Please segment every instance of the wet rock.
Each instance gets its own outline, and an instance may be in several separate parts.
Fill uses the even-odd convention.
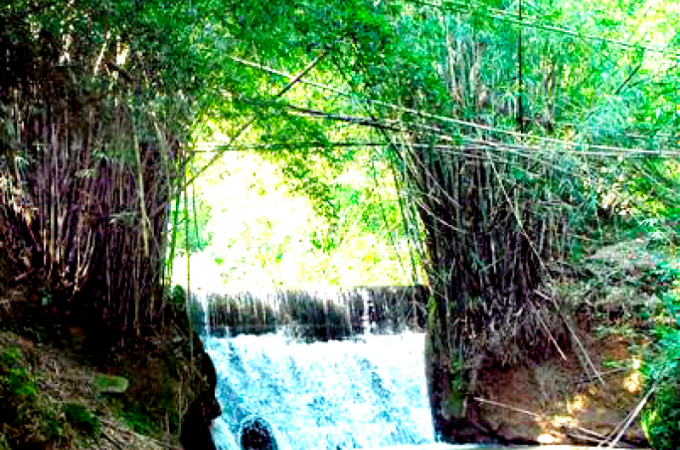
[[[216,372],[212,361],[201,345],[200,348],[200,373],[203,379],[203,389],[190,405],[182,423],[182,429],[180,440],[185,450],[216,450],[211,434],[211,429],[212,421],[221,415],[221,408],[217,402],[215,393],[217,382]]]
[[[240,444],[242,450],[278,450],[278,444],[275,438],[273,429],[267,421],[259,417],[252,417],[247,419],[241,424],[240,431]]]
[[[217,450],[212,439],[210,426],[212,421],[215,417],[211,418],[211,414],[206,406],[211,403],[204,398],[200,398],[191,403],[182,423],[182,431],[180,437],[180,442],[185,450]]]

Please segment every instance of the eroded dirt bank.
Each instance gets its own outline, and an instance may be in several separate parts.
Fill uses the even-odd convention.
[[[621,447],[649,447],[640,422],[639,407],[645,395],[641,370],[642,361],[648,357],[653,327],[666,319],[672,326],[672,319],[663,314],[664,307],[658,295],[660,287],[649,275],[661,257],[647,250],[645,241],[638,240],[606,247],[589,257],[579,271],[555,278],[538,294],[552,306],[551,315],[539,308],[534,309],[543,338],[536,341],[536,346],[517,364],[501,364],[497,355],[479,354],[473,364],[461,365],[452,358],[446,359],[432,348],[437,345],[437,337],[430,336],[426,358],[435,426],[442,439],[449,442],[481,442],[505,444],[559,444],[592,445],[614,441]]]

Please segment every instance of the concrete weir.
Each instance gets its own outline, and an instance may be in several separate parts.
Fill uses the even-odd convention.
[[[240,334],[268,334],[284,328],[293,336],[310,341],[324,341],[346,339],[367,333],[393,333],[405,330],[420,331],[425,329],[428,289],[424,286],[369,286],[371,287],[331,288],[312,290],[267,290],[243,292],[226,290],[222,292],[194,293],[192,301],[209,306],[195,308],[196,322],[202,324],[210,334],[220,337],[233,337]]]

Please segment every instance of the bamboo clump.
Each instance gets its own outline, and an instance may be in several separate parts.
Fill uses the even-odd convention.
[[[18,76],[0,79],[0,108],[4,126],[0,133],[0,237],[15,274],[14,283],[28,279],[49,293],[49,309],[58,314],[90,317],[124,334],[154,325],[162,309],[163,260],[166,249],[166,218],[172,190],[182,174],[181,157],[184,152],[175,133],[158,122],[150,108],[135,104],[135,81],[105,69],[105,62],[115,59],[116,47],[92,48],[81,54],[79,62],[69,66],[55,63],[59,53],[49,55],[37,45],[24,51],[23,57],[32,62]],[[84,68],[97,64],[99,69],[89,74]]]

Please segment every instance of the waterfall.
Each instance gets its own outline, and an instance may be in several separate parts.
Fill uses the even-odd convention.
[[[224,412],[213,424],[213,438],[219,450],[280,450],[341,450],[413,446],[425,444],[434,445],[435,440],[426,386],[424,362],[425,333],[410,331],[388,334],[372,334],[368,316],[368,299],[363,297],[362,332],[346,340],[313,341],[297,339],[282,325],[273,333],[255,335],[241,334],[229,336],[209,333],[209,297],[198,294],[197,299],[204,313],[203,342],[215,365],[218,380],[216,394]],[[242,439],[259,441],[257,445],[246,447]],[[273,446],[262,445],[267,436],[272,437]]]
[[[243,335],[233,338],[207,337],[207,349],[215,364],[218,378],[217,395],[224,412],[215,425],[214,438],[219,449],[234,450],[241,425],[248,417],[259,417],[271,425],[279,450],[336,450],[434,443],[434,435],[426,389],[423,358],[424,335],[415,333],[369,336],[353,340],[305,343],[289,339],[282,333],[257,336]]]
[[[202,326],[201,336],[205,337],[204,339],[210,336],[210,320],[209,305],[209,301],[202,288],[198,288],[197,292],[192,293],[192,298],[200,305],[201,309],[202,315],[198,321]]]

